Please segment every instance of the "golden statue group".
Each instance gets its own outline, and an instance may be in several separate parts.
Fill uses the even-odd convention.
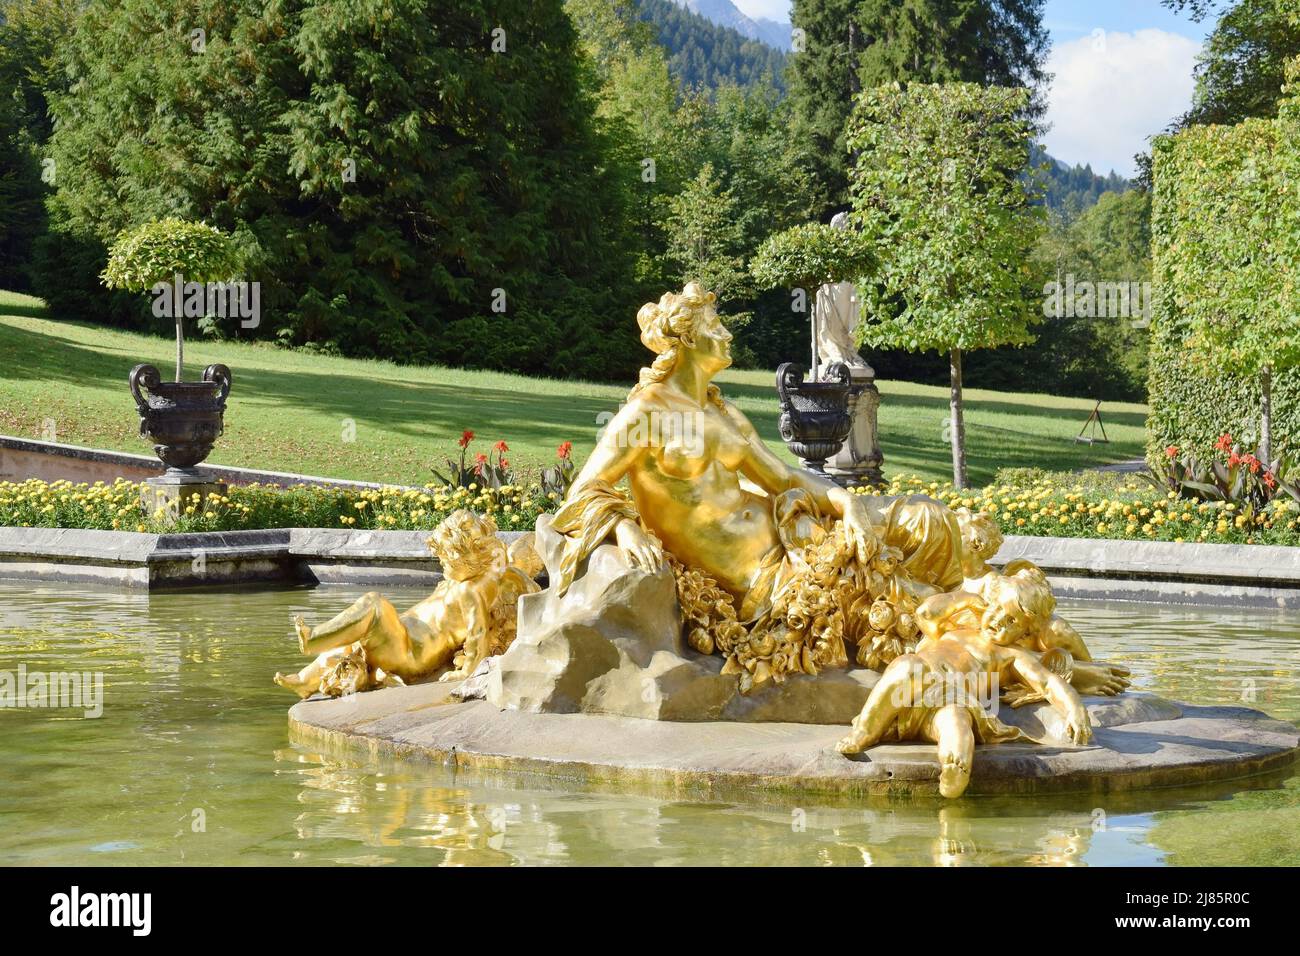
[[[1043,572],[1024,561],[996,570],[987,565],[1002,541],[991,519],[920,496],[889,498],[856,493],[780,460],[711,380],[731,363],[730,334],[718,318],[714,296],[693,283],[639,310],[640,339],[656,356],[578,474],[550,527],[565,536],[562,557],[549,585],[562,597],[586,556],[612,540],[629,566],[653,573],[668,565],[675,576],[685,641],[698,654],[719,655],[746,695],[778,682],[855,664],[883,673],[838,749],[852,755],[883,741],[924,740],[938,745],[943,795],[960,796],[969,781],[975,745],[1023,737],[993,713],[999,699],[1015,706],[1041,700],[1060,713],[1073,744],[1088,744],[1092,729],[1080,694],[1115,695],[1128,686],[1127,669],[1094,661],[1077,632],[1053,613],[1055,602]],[[397,683],[467,677],[490,655],[502,652],[514,636],[514,609],[519,596],[537,590],[538,559],[526,537],[507,552],[489,519],[458,511],[441,524],[429,541],[447,576],[430,597],[402,614],[379,595],[368,594],[333,620],[313,628],[296,621],[301,650],[317,658],[295,676],[276,675],[276,681],[305,697],[317,691],[334,695]]]

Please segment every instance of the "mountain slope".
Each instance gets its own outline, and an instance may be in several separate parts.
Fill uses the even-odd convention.
[[[676,4],[707,19],[717,25],[732,29],[749,39],[763,42],[787,52],[791,49],[791,25],[764,18],[751,18],[740,10],[729,0],[673,0]]]
[[[656,26],[659,43],[667,50],[671,72],[684,87],[714,89],[724,83],[750,85],[768,80],[778,89],[784,89],[783,78],[786,56],[781,50],[729,27],[721,25],[673,0],[638,0],[641,17]],[[688,0],[692,4],[718,4],[716,11],[720,17],[726,7],[743,17],[727,0]],[[754,21],[744,18],[751,29],[757,29]]]

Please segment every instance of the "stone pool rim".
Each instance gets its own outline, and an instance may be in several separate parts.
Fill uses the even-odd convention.
[[[104,585],[114,587],[156,589],[209,585],[336,584],[372,586],[432,586],[441,579],[440,568],[425,543],[430,532],[303,528],[166,534],[78,529],[19,528],[5,525],[0,528],[0,579]],[[1300,547],[1045,537],[1008,536],[992,563],[1000,566],[1013,559],[1028,559],[1046,571],[1058,597],[1197,605],[1300,609]],[[525,532],[500,532],[507,543]]]
[[[543,714],[497,709],[484,701],[449,702],[450,685],[433,683],[371,692],[337,700],[315,698],[295,704],[288,712],[290,736],[297,743],[370,759],[422,760],[458,770],[544,777],[580,785],[607,785],[679,793],[753,793],[861,797],[874,796],[938,797],[935,745],[919,743],[882,745],[859,758],[846,758],[831,749],[845,727],[783,723],[679,722],[585,714]],[[1097,729],[1098,746],[1082,748],[1012,743],[978,747],[968,797],[1082,793],[1105,794],[1182,788],[1244,780],[1295,765],[1300,751],[1300,727],[1244,707],[1179,705],[1180,717]],[[1148,751],[1153,740],[1164,740],[1181,758],[1166,759],[1165,746]]]

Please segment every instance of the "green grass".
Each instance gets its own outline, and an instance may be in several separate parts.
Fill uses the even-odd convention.
[[[195,338],[186,342],[186,377],[195,378],[204,366],[218,361],[232,368],[234,384],[226,416],[226,431],[209,460],[213,463],[405,484],[422,484],[431,479],[429,467],[454,452],[462,429],[474,429],[479,451],[502,438],[510,444],[512,463],[527,469],[553,461],[556,446],[569,439],[580,462],[596,443],[598,415],[616,411],[632,383],[614,385],[320,356],[258,344],[213,342]],[[0,434],[41,438],[51,421],[61,442],[145,454],[150,446],[138,436],[138,418],[126,382],[130,368],[140,362],[152,362],[166,375],[175,362],[172,339],[52,319],[38,299],[0,291]],[[973,483],[987,483],[1001,466],[1074,470],[1142,455],[1146,406],[1106,402],[1102,412],[1111,444],[1091,446],[1073,443],[1093,404],[1089,400],[967,389],[967,451]],[[912,473],[939,480],[951,476],[950,453],[944,435],[947,389],[900,382],[881,382],[880,432],[887,474]],[[718,377],[725,394],[745,412],[773,448],[793,462],[777,434],[778,411],[771,372],[729,371]],[[791,342],[791,358],[803,357],[807,343]],[[344,442],[349,420],[355,423],[355,442]]]

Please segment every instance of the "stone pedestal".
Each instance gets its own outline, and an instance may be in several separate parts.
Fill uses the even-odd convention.
[[[188,506],[193,505],[196,512],[202,511],[210,495],[226,495],[228,488],[227,484],[200,470],[169,468],[164,474],[144,481],[141,485],[141,504],[147,516],[153,516],[161,509],[164,513],[160,520],[173,525]]]
[[[854,387],[849,398],[849,411],[852,421],[851,431],[840,451],[826,463],[826,474],[844,487],[882,482],[883,455],[879,444],[877,427],[880,396],[874,381],[874,371],[869,367],[852,367],[850,371]]]

